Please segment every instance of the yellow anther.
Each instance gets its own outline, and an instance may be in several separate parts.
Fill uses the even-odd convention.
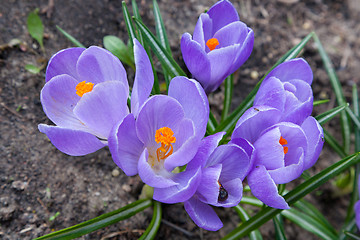
[[[214,38],[212,38],[210,39],[206,42],[207,47],[211,50],[209,51],[211,51],[215,49],[217,45],[218,47],[219,43],[218,39]]]
[[[81,97],[86,93],[92,91],[94,85],[95,84],[90,82],[86,83],[86,81],[81,81],[83,82],[78,83],[75,89],[76,89],[76,94]]]
[[[158,129],[155,134],[155,139],[156,143],[161,143],[161,146],[157,149],[156,154],[157,152],[157,157],[158,161],[166,159],[169,156],[173,153],[173,147],[171,144],[176,142],[176,137],[173,136],[174,133],[173,132],[169,127],[164,127],[159,129]]]

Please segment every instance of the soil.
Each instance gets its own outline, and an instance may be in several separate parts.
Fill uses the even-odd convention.
[[[68,0],[64,1],[42,0],[25,1],[17,0],[9,0],[0,2],[0,45],[7,44],[13,39],[19,39],[22,43],[20,47],[0,47],[0,54],[0,202],[0,239],[31,239],[73,225],[119,208],[137,200],[143,185],[138,177],[128,177],[121,172],[117,174],[117,169],[107,148],[83,157],[71,157],[57,150],[37,128],[38,123],[51,124],[43,112],[39,97],[40,91],[44,84],[45,69],[35,75],[25,70],[25,64],[41,65],[55,53],[72,45],[56,28],[57,24],[87,46],[94,45],[102,46],[102,38],[107,35],[115,35],[126,41],[128,39],[119,0]],[[242,20],[255,31],[254,49],[250,59],[236,72],[233,102],[233,107],[239,104],[251,90],[264,73],[285,53],[311,31],[316,32],[333,62],[347,99],[351,100],[351,86],[355,83],[360,83],[360,5],[358,0],[305,1],[291,0],[253,1],[252,0],[233,1]],[[157,235],[157,239],[218,239],[224,236],[240,222],[233,209],[217,209],[225,225],[219,232],[211,232],[199,229],[188,217],[181,204],[163,205],[163,223]],[[202,0],[171,1],[159,0],[159,4],[175,59],[185,69],[179,46],[181,35],[185,32],[192,33],[199,15],[216,1]],[[310,40],[302,54],[314,71],[314,99],[330,99],[329,103],[314,107],[314,116],[336,106],[335,96],[314,43]],[[319,207],[333,225],[339,230],[344,219],[350,194],[339,194],[339,190],[328,183],[307,198]],[[146,228],[151,219],[151,208],[130,218],[79,239],[137,239]],[[36,8],[40,8],[40,15],[45,27],[45,53],[41,51],[37,43],[29,36],[26,26],[27,15]],[[311,172],[316,173],[340,159],[329,147],[325,146],[324,150]],[[318,239],[286,220],[286,232],[288,239]],[[152,0],[138,2],[144,22],[154,31],[154,17],[152,11]],[[211,109],[219,115],[224,92],[222,88],[210,96]],[[341,139],[337,118],[324,126],[337,138]],[[274,239],[273,224],[269,223],[260,228],[265,239]],[[128,67],[128,79],[133,79],[134,72]],[[54,221],[49,219],[58,213]]]

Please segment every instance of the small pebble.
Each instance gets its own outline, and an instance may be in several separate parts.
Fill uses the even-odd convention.
[[[257,80],[259,76],[259,73],[256,71],[251,71],[250,76],[253,80]]]
[[[27,184],[27,182],[18,181],[14,181],[12,184],[12,188],[18,190],[22,190],[20,191],[24,190]]]
[[[112,176],[114,177],[118,177],[120,175],[120,171],[118,169],[114,169],[112,172]]]

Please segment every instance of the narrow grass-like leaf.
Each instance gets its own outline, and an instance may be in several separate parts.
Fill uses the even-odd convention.
[[[357,235],[353,233],[346,231],[345,230],[344,234],[349,237],[350,237],[350,239],[356,240],[360,240],[360,236]]]
[[[155,25],[157,36],[159,40],[161,45],[165,48],[170,55],[172,54],[165,27],[162,18],[158,4],[156,0],[153,0],[153,6],[155,21]]]
[[[129,47],[119,38],[115,36],[110,35],[103,37],[103,41],[104,47],[117,57],[124,63],[131,67],[131,68],[135,70],[134,59],[133,51],[131,47]]]
[[[345,158],[330,166],[303,183],[291,191],[287,193],[284,197],[287,202],[291,205],[293,204],[320,186],[333,177],[339,174],[353,165],[360,161],[360,153],[356,153]],[[228,234],[222,239],[239,239],[247,235],[252,231],[259,228],[259,227],[278,214],[283,210],[266,207],[261,210],[254,216],[246,222],[241,225]]]
[[[345,152],[344,152],[342,148],[338,143],[336,139],[325,129],[323,129],[324,133],[324,137],[325,141],[340,157],[341,158],[343,158],[347,156]]]
[[[145,39],[153,51],[154,53],[158,58],[164,68],[166,68],[168,72],[172,78],[176,76],[187,76],[184,72],[176,62],[162,46],[158,40],[144,24],[139,20],[135,18],[134,19],[134,20],[140,31],[142,32]]]
[[[234,77],[232,73],[231,75],[226,78],[225,81],[224,100],[223,104],[223,108],[221,116],[221,122],[225,121],[224,120],[228,115],[230,109],[232,97],[233,89],[233,79]]]
[[[239,216],[242,222],[244,222],[250,219],[250,217],[247,212],[246,212],[244,208],[243,209],[240,205],[236,205],[238,206],[233,207]],[[249,239],[252,240],[261,240],[263,239],[261,234],[259,230],[257,229],[253,231],[249,234]]]
[[[349,240],[349,239],[345,233],[348,232],[353,232],[358,231],[356,224],[356,220],[354,215],[350,221],[350,222],[344,224],[343,228],[340,231],[338,235],[339,235],[338,240]]]
[[[316,235],[325,240],[331,240],[336,239],[336,234],[330,231],[321,224],[313,219],[313,218],[306,214],[301,212],[294,208],[290,208],[292,209],[288,209],[281,212],[281,215],[298,225],[304,229]]]
[[[161,203],[156,201],[154,201],[154,203],[153,216],[149,226],[148,226],[146,230],[143,234],[139,239],[140,240],[151,240],[155,239],[157,233],[159,229],[161,224],[162,214],[162,210]]]
[[[25,67],[26,70],[33,74],[37,74],[39,73],[41,69],[38,67],[34,65],[30,64],[26,64]]]
[[[280,214],[277,214],[273,219],[274,226],[275,230],[275,239],[278,240],[285,240],[287,239],[285,233],[282,218]]]
[[[319,222],[321,224],[331,232],[336,235],[337,235],[337,233],[335,229],[328,221],[320,211],[313,205],[307,201],[303,199],[294,204],[294,206],[303,212],[307,214],[315,220]]]
[[[134,17],[142,21],[141,18],[139,10],[137,5],[136,0],[133,0],[131,1],[132,5],[132,9]],[[145,44],[143,43],[145,43],[141,32],[139,30],[137,33],[138,39],[142,46],[145,48]]]
[[[139,212],[144,210],[152,205],[152,201],[143,199],[137,201],[117,210],[104,214],[92,219],[65,229],[55,232],[49,234],[35,239],[37,240],[50,239],[64,240],[74,239],[102,228],[118,222],[125,219],[129,218]]]
[[[217,126],[218,124],[215,117],[211,111],[210,110],[209,117],[207,128],[207,132],[213,132]]]
[[[358,117],[356,116],[355,115],[351,109],[350,108],[346,108],[345,110],[348,114],[356,127],[359,129],[360,127],[360,121]]]
[[[32,38],[34,38],[39,44],[42,50],[44,50],[43,41],[44,27],[42,22],[38,14],[39,9],[36,9],[32,12],[30,12],[27,18],[27,27],[28,31]]]
[[[60,27],[57,24],[56,27],[70,42],[71,42],[77,47],[85,48],[86,47],[82,44],[76,39],[71,35],[64,30]]]
[[[325,123],[331,119],[335,116],[340,113],[346,108],[350,105],[347,103],[346,103],[342,105],[334,108],[319,115],[315,117],[316,119],[320,124],[324,124]]]
[[[313,102],[313,106],[315,106],[327,103],[329,102],[329,99],[324,99],[326,100],[318,100]]]
[[[243,196],[240,203],[242,204],[246,204],[258,207],[262,207],[264,204],[258,199],[254,197],[244,196]]]
[[[283,62],[294,58],[299,54],[306,44],[312,37],[314,33],[311,33],[305,37],[300,43],[295,46],[280,58],[276,63],[262,78],[256,85],[254,88],[239,106],[222,122],[219,125],[214,132],[218,132],[222,131],[231,132],[236,124],[238,120],[247,109],[252,106],[255,96],[259,88],[261,83],[268,73],[272,70],[277,66]]]
[[[355,168],[355,172],[353,180],[353,191],[352,191],[350,200],[349,204],[345,221],[345,223],[350,222],[354,216],[354,205],[359,198],[358,185],[358,179],[360,171],[360,164],[357,164]],[[353,113],[355,118],[360,119],[359,99],[358,96],[357,88],[356,84],[354,84],[352,90],[352,95]],[[355,144],[355,151],[360,151],[360,127],[356,125],[354,126]]]
[[[158,4],[156,0],[153,0],[153,8],[154,12],[155,22],[156,35],[159,41],[162,46],[169,54],[172,58],[172,54],[166,31],[162,18]],[[167,69],[163,66],[162,66],[164,74],[165,81],[167,84],[168,85],[171,79],[171,75],[168,74]]]
[[[344,96],[340,82],[337,76],[336,72],[333,67],[333,65],[324,48],[317,35],[315,34],[314,33],[313,38],[318,48],[318,50],[322,59],[325,69],[328,75],[336,97],[338,105],[342,105],[346,104],[346,100]],[[343,145],[344,151],[349,154],[350,146],[350,128],[347,114],[344,111],[340,116],[341,122]]]
[[[355,216],[352,216],[351,220],[347,223],[345,223],[343,227],[340,231],[338,235],[338,240],[347,240],[349,239],[345,233],[348,232],[352,232],[357,231],[357,228]]]
[[[125,1],[122,1],[122,9],[124,17],[125,23],[129,38],[131,46],[132,48],[133,46],[133,39],[138,37],[137,36],[134,27],[133,27],[131,18]]]

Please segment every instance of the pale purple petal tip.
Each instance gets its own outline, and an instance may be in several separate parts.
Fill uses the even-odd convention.
[[[194,197],[183,203],[186,211],[194,222],[200,227],[210,231],[216,231],[220,229],[223,225],[221,221],[215,212],[212,207],[202,202],[198,199]]]
[[[207,97],[203,89],[199,83],[195,80],[180,76],[180,77],[174,77],[170,83],[169,88],[168,95],[174,98],[179,101],[183,108],[185,113],[185,117],[190,119],[194,122],[196,134],[199,138],[203,138],[205,133],[208,120],[209,116],[209,105]]]
[[[76,79],[78,79],[78,73],[77,75],[76,65],[79,57],[85,49],[86,48],[69,48],[60,51],[53,55],[49,61],[47,68],[46,73],[45,81],[47,82],[52,78],[57,75],[66,74]]]
[[[69,155],[74,156],[82,156],[96,151],[107,145],[100,141],[97,137],[89,133],[78,130],[63,128],[56,126],[52,126],[41,124],[38,127],[39,131],[46,134],[54,146],[61,151]]]
[[[263,165],[255,167],[248,176],[248,183],[250,187],[252,194],[264,203],[269,206],[274,208],[283,209],[289,209],[289,206],[283,197],[278,194],[278,190],[276,185]]]
[[[134,55],[136,70],[134,85],[132,90],[131,101],[131,111],[136,117],[140,108],[149,96],[151,92],[154,81],[154,77],[150,61],[148,56],[145,50],[138,40],[134,38]]]

